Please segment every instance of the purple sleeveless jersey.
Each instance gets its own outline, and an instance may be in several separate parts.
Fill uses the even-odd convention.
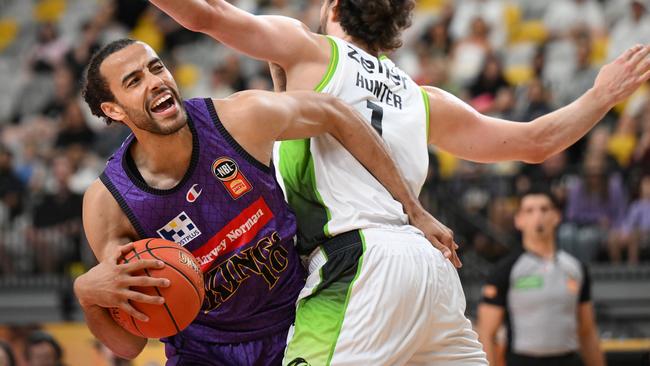
[[[188,123],[193,135],[193,149],[190,166],[182,181],[172,190],[160,190],[147,187],[127,152],[134,139],[131,135],[109,160],[101,180],[115,198],[141,238],[159,237],[178,243],[193,253],[199,261],[204,274],[206,298],[200,314],[188,328],[174,337],[203,342],[234,343],[251,341],[286,331],[294,320],[296,298],[304,283],[305,274],[294,246],[296,222],[275,179],[274,170],[257,161],[242,148],[221,124],[211,99],[192,99],[184,102],[188,117]]]

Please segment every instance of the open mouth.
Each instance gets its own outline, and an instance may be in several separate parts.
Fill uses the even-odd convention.
[[[166,117],[175,113],[177,109],[174,96],[169,92],[164,92],[153,100],[150,105],[150,111],[154,114],[164,117]]]

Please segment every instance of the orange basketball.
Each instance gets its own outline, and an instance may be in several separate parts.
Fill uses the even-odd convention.
[[[111,308],[110,312],[114,320],[121,326],[133,334],[141,337],[152,338],[160,338],[174,335],[186,328],[196,317],[201,307],[204,297],[204,287],[203,276],[197,261],[191,253],[176,243],[157,238],[140,240],[134,243],[134,250],[130,252],[119,261],[122,263],[147,259],[155,259],[163,261],[166,265],[161,269],[150,269],[133,273],[134,276],[147,276],[159,278],[166,278],[170,280],[170,286],[166,288],[150,287],[136,287],[132,289],[148,295],[165,297],[164,305],[157,305],[131,302],[132,306],[149,317],[149,322],[140,321],[119,308]]]

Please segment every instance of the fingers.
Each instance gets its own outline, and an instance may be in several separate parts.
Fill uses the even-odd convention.
[[[131,251],[132,251],[134,247],[133,243],[129,243],[127,244],[118,246],[114,249],[115,250],[111,249],[112,251],[109,257],[110,259],[113,263],[117,263],[119,259],[127,254]]]
[[[627,61],[631,59],[634,55],[643,49],[643,46],[639,44],[636,45],[630,48],[621,55],[620,59],[623,61]]]
[[[165,263],[159,260],[148,259],[126,263],[121,265],[124,271],[128,273],[132,273],[138,271],[148,269],[160,269],[164,267]]]
[[[139,320],[144,322],[148,322],[149,318],[144,314],[136,310],[132,305],[127,302],[124,302],[124,303],[120,305],[120,308],[125,311],[130,315]]]
[[[443,256],[448,259],[450,259],[451,258],[453,254],[451,250],[446,246],[441,243],[437,238],[433,237],[434,238],[428,238],[432,245],[443,253]]]
[[[126,286],[131,287],[135,286],[140,287],[158,287],[165,288],[170,286],[170,280],[166,278],[158,278],[146,276],[134,276],[132,277],[128,277],[123,280],[123,284]]]
[[[129,291],[125,294],[130,301],[136,301],[134,302],[156,305],[162,305],[165,301],[164,297],[147,295],[140,292],[134,291]]]
[[[650,47],[648,46],[640,46],[640,48],[636,50],[637,51],[631,55],[630,62],[634,65],[636,65],[645,59],[650,53]]]

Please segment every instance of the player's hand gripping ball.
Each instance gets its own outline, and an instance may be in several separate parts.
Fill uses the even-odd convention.
[[[142,322],[119,308],[111,308],[110,312],[114,320],[125,329],[135,335],[148,338],[160,338],[174,335],[186,328],[196,317],[202,305],[205,296],[203,277],[198,261],[191,253],[176,243],[158,238],[141,240],[134,243],[134,249],[119,260],[123,263],[147,259],[164,261],[165,265],[162,269],[147,269],[139,273],[133,273],[134,276],[147,276],[159,278],[166,278],[170,280],[170,286],[165,288],[153,287],[135,287],[131,289],[153,296],[162,296],[165,300],[165,304],[159,305],[131,302],[132,307],[150,317],[148,322]]]

